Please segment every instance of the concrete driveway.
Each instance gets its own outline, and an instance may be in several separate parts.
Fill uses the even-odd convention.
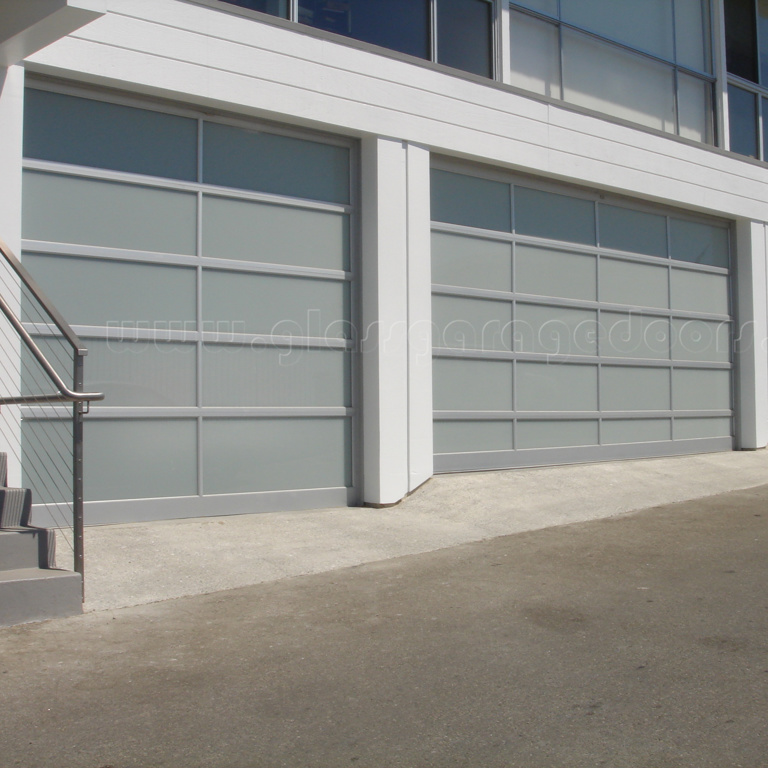
[[[0,766],[31,768],[305,768],[427,768],[567,768],[606,766],[613,768],[766,768],[768,757],[768,485],[698,500],[659,507],[622,517],[547,528],[344,569],[210,594],[0,630]]]

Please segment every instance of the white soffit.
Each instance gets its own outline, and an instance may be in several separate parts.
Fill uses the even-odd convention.
[[[106,13],[106,0],[1,0],[0,5],[0,66],[9,66],[13,65],[98,18]]]

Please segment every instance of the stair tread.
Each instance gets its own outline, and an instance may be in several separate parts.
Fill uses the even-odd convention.
[[[31,580],[38,579],[50,579],[79,578],[79,574],[71,571],[56,569],[33,568],[27,568],[13,569],[4,571],[0,571],[0,583]]]

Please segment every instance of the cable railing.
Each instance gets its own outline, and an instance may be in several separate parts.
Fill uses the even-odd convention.
[[[84,359],[87,349],[8,246],[0,240],[0,386],[0,451],[7,453],[10,483],[33,490],[33,522],[36,526],[56,529],[57,544],[63,543],[71,555],[73,569],[84,576],[83,505],[83,417],[88,411],[90,401],[103,399],[104,394],[84,391]],[[57,547],[57,567],[65,567],[61,548]]]

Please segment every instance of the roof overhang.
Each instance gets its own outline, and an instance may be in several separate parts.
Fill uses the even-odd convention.
[[[106,13],[106,0],[3,0],[0,4],[0,66],[10,66],[18,63],[40,50],[100,17]]]

